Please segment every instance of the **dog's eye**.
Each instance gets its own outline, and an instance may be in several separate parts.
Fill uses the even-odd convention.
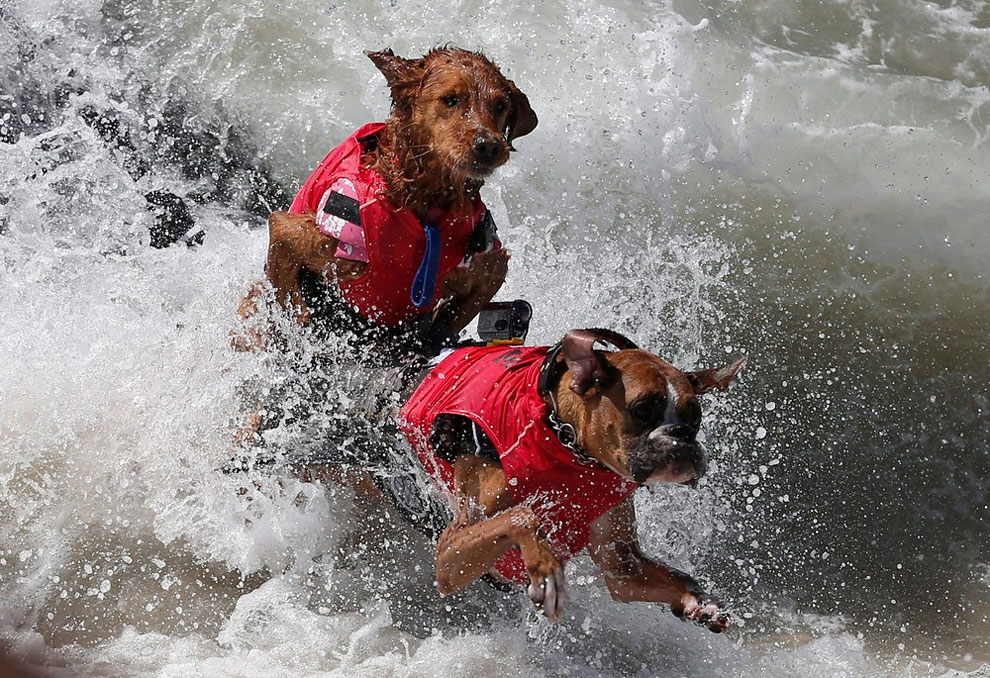
[[[493,111],[496,116],[500,116],[507,110],[507,106],[506,101],[500,100],[494,103]]]
[[[629,411],[633,418],[640,423],[650,425],[654,424],[660,417],[663,411],[663,397],[656,395],[651,395],[640,399],[630,404]]]
[[[447,106],[453,108],[458,106],[460,102],[460,98],[456,95],[448,95],[443,98],[443,103]]]

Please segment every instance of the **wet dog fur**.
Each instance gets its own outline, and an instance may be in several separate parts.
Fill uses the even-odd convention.
[[[469,215],[486,177],[508,160],[513,140],[534,130],[538,122],[526,96],[485,55],[449,46],[431,50],[420,59],[408,59],[397,56],[389,49],[366,53],[385,77],[391,91],[392,109],[376,148],[365,154],[363,161],[382,176],[388,188],[386,196],[394,207],[409,209],[421,220],[433,209]],[[333,280],[345,281],[361,276],[367,264],[335,258],[337,240],[318,231],[314,216],[274,212],[270,217],[266,275],[277,303],[291,312],[301,325],[309,322],[311,315],[299,278],[304,271]],[[448,300],[437,312],[436,321],[456,332],[465,327],[494,296],[504,281],[509,257],[504,248],[473,256],[471,265],[453,270],[441,283]],[[245,319],[256,315],[265,298],[265,282],[258,282],[243,299],[238,310]],[[250,327],[234,338],[234,346],[244,351],[264,346],[266,331]]]
[[[686,373],[617,334],[606,330],[572,330],[562,340],[562,361],[567,368],[551,386],[548,406],[575,429],[578,443],[589,455],[622,476],[645,486],[657,483],[690,484],[705,474],[708,454],[696,438],[701,422],[700,394],[725,389],[746,362],[745,358],[725,367]],[[445,594],[459,590],[492,570],[496,561],[511,547],[519,548],[530,579],[528,596],[552,621],[561,618],[564,599],[563,566],[546,538],[537,516],[528,505],[518,504],[499,462],[477,453],[477,441],[466,431],[471,422],[462,416],[434,423],[446,430],[430,439],[449,448],[441,456],[454,460],[454,518],[438,539],[436,551],[436,579],[439,590]],[[623,602],[655,602],[668,604],[675,615],[721,633],[731,621],[721,602],[704,591],[692,577],[643,555],[638,543],[635,508],[632,495],[592,523],[588,549],[614,599]],[[594,350],[594,344],[604,339],[621,349],[610,353]]]

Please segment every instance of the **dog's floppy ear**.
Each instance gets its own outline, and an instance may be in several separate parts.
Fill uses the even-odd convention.
[[[716,389],[727,390],[730,382],[749,360],[745,357],[730,365],[719,368],[714,368],[685,374],[697,394],[701,394]]]
[[[425,60],[421,58],[417,59],[407,59],[395,55],[389,47],[384,50],[376,52],[369,51],[365,52],[384,76],[393,93],[393,99],[402,88],[413,84],[417,84],[421,81],[425,71]]]
[[[628,349],[637,349],[638,347],[632,340],[616,331],[603,328],[589,328],[585,331],[592,333],[595,337],[597,341],[610,343],[619,350]]]
[[[510,92],[511,112],[508,119],[504,133],[505,139],[511,150],[515,150],[511,143],[514,139],[530,133],[535,129],[538,123],[537,117],[530,104],[527,96],[517,88],[512,81],[508,81]]]
[[[614,371],[601,354],[594,351],[594,345],[600,338],[594,330],[572,330],[565,335],[561,342],[561,348],[564,359],[571,374],[570,389],[579,396],[584,396],[592,386],[601,385],[612,378]]]

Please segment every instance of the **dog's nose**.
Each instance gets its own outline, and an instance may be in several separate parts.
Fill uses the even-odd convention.
[[[487,137],[478,137],[474,140],[473,147],[474,154],[477,160],[483,162],[491,162],[498,156],[500,148],[498,142]]]

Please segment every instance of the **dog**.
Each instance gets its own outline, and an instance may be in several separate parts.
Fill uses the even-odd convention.
[[[508,160],[514,140],[533,131],[539,122],[527,98],[485,55],[449,46],[435,49],[418,59],[397,57],[390,49],[366,53],[388,81],[393,108],[387,122],[367,124],[328,154],[297,194],[288,213],[275,211],[270,217],[266,276],[279,306],[291,311],[300,325],[318,325],[333,333],[354,332],[369,341],[379,341],[395,352],[398,337],[426,343],[426,353],[454,338],[496,294],[506,277],[509,255],[498,240],[493,222],[478,193],[486,178]],[[239,306],[241,316],[255,317],[265,297],[265,284],[256,282]],[[250,350],[265,345],[265,331],[251,327],[234,338],[235,348]]]
[[[729,615],[718,600],[705,592],[692,577],[646,557],[638,548],[633,493],[637,487],[657,483],[692,484],[706,472],[706,451],[696,438],[702,420],[698,395],[716,389],[724,390],[746,362],[745,358],[725,367],[692,372],[681,371],[617,333],[598,329],[571,331],[554,347],[493,346],[454,349],[429,371],[402,406],[397,422],[426,470],[450,495],[453,518],[438,537],[436,548],[436,583],[442,595],[455,592],[481,577],[493,575],[528,586],[528,596],[553,622],[561,617],[564,598],[563,565],[568,558],[587,548],[615,600],[666,603],[677,616],[721,633],[729,624]],[[612,344],[617,350],[606,352],[594,348],[599,342]]]

